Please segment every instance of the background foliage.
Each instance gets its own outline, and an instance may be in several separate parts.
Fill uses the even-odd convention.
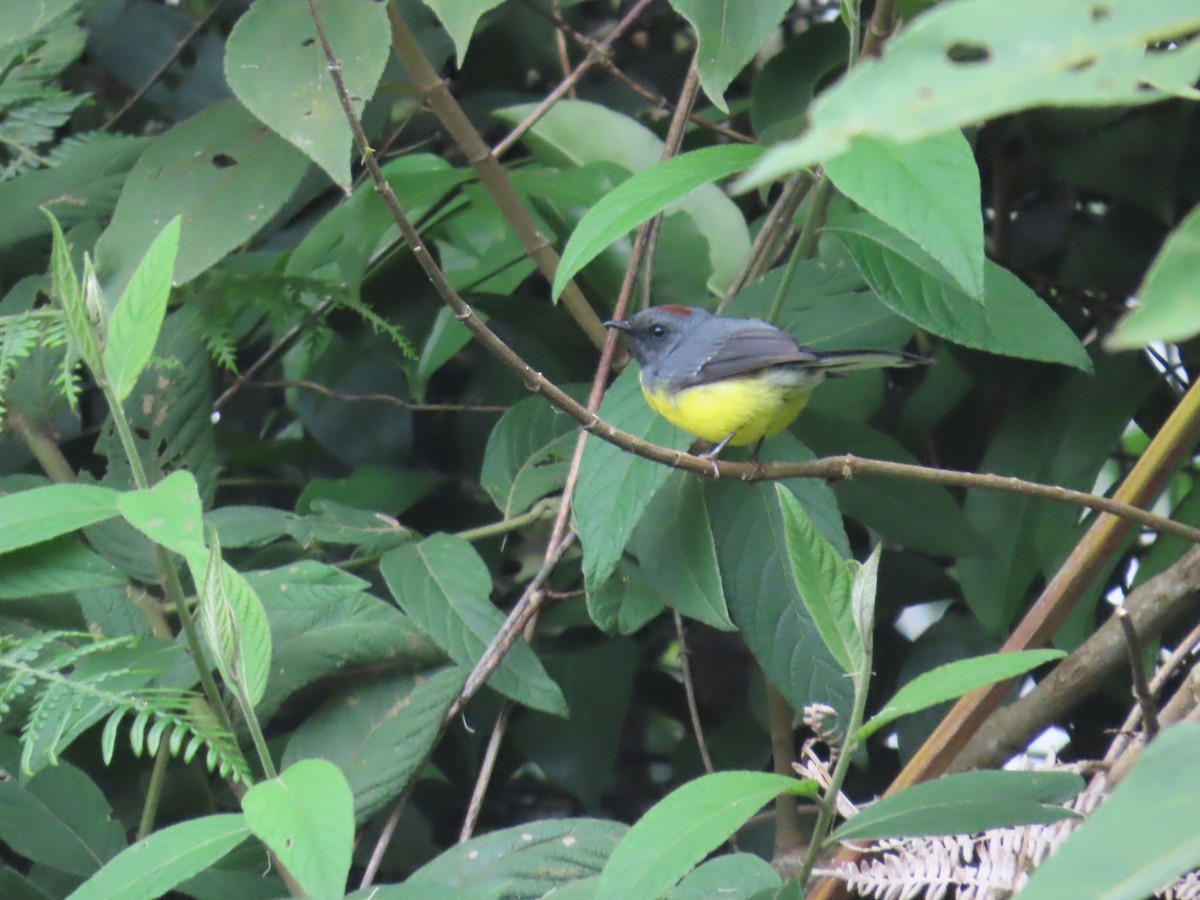
[[[1104,494],[1132,480],[1142,503],[1185,524],[1200,525],[1194,454],[1200,323],[1199,16],[1190,0],[794,4],[708,0],[316,0],[347,93],[394,195],[474,320],[448,307],[370,183],[306,3],[299,0],[0,0],[0,768],[0,895],[7,897],[340,897],[375,880],[377,897],[778,896],[793,873],[806,877],[832,824],[834,795],[822,794],[813,849],[788,828],[815,783],[793,779],[793,715],[825,703],[819,736],[846,751],[829,765],[855,801],[883,793],[959,694],[1060,659],[1062,653],[991,657],[1037,601],[1083,565],[1054,646],[1071,652],[1102,630],[1114,604],[1158,574],[1173,611],[1139,623],[1142,652],[1189,646],[1197,577],[1182,539],[1133,530],[1095,548],[1096,515],[1016,491],[891,478],[711,480],[634,455],[580,430],[467,329],[479,321],[571,399],[586,400],[617,298],[770,318],[814,348],[914,348],[935,360],[928,370],[862,373],[826,384],[793,428],[766,445],[765,463],[843,454],[1004,476]],[[1095,858],[1134,848],[1094,881],[1139,897],[1198,865],[1195,821],[1170,806],[1200,737],[1182,726],[1151,747],[1105,819],[1098,814],[1028,895],[1064,896]],[[1081,781],[972,778],[848,821],[850,837],[952,834],[1059,820]],[[1122,656],[1056,715],[1072,759],[1102,758],[1131,703]],[[598,415],[625,432],[679,452],[689,440],[648,411],[630,369],[611,379]],[[543,603],[535,628],[504,654],[482,693],[468,676],[521,597]],[[696,745],[683,674],[686,662],[711,762]],[[646,244],[633,230],[654,219],[649,259],[628,279]],[[738,830],[736,850],[701,861]],[[1173,840],[1167,864],[1142,864]]]

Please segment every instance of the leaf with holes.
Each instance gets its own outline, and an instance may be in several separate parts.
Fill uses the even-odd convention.
[[[342,900],[351,862],[355,829],[353,795],[344,775],[333,763],[323,759],[304,759],[292,764],[276,778],[255,784],[243,795],[242,806],[247,824],[253,833],[274,852],[282,865],[313,900]]]
[[[888,41],[882,58],[863,61],[811,105],[811,128],[799,138],[776,146],[741,180],[740,189],[753,187],[819,161],[829,161],[850,148],[850,142],[865,135],[897,142],[913,141],[1012,112],[1042,106],[1113,106],[1156,102],[1175,94],[1194,95],[1191,88],[1200,73],[1199,6],[1174,0],[1140,0],[1135,4],[1093,0],[963,0],[936,6]],[[1146,49],[1175,41],[1171,49]]]
[[[336,92],[325,54],[307,3],[290,0],[258,0],[238,21],[228,39],[225,58],[226,79],[237,97],[254,115],[322,167],[338,185],[349,186],[352,134]],[[317,0],[316,5],[356,116],[375,91],[388,57],[390,28],[385,3],[356,0]]]
[[[106,291],[115,295],[124,288],[155,237],[173,215],[182,215],[182,227],[174,274],[175,285],[185,283],[213,265],[264,228],[297,188],[309,165],[305,157],[255,119],[233,99],[216,104],[155,139],[132,170],[123,187],[111,222],[97,244],[97,264]]]

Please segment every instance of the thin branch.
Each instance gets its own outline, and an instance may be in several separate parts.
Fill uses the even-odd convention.
[[[1002,653],[1045,646],[1130,531],[1134,517],[1101,516],[1096,519],[1001,649]],[[1200,382],[1195,383],[1178,404],[1115,494],[1121,505],[1149,503],[1160,492],[1179,461],[1200,437]],[[1011,684],[1001,681],[959,700],[888,789],[890,793],[940,774],[968,740],[1003,701]]]
[[[132,96],[127,99],[124,105],[99,128],[100,131],[107,131],[143,98],[153,85],[160,79],[179,56],[187,45],[197,36],[221,8],[226,0],[215,0],[206,13],[198,19],[190,30],[182,36],[162,62]]]
[[[674,112],[676,108],[669,99],[649,89],[625,73],[609,57],[602,57],[599,64],[630,90],[658,108],[668,112]],[[709,120],[700,115],[692,113],[688,115],[688,122],[698,127],[712,132],[734,142],[749,144],[756,143],[755,139],[723,124]]]
[[[1159,731],[1158,714],[1146,678],[1141,643],[1136,628],[1127,610],[1123,607],[1118,607],[1114,614],[1123,635],[1132,673],[1132,691],[1142,713],[1143,729],[1147,741],[1152,740]]]
[[[878,56],[882,49],[882,45],[890,35],[893,27],[894,17],[894,0],[876,0],[874,9],[866,30],[866,34],[861,50],[861,57]]]
[[[10,406],[5,415],[3,424],[8,425],[35,457],[42,469],[53,482],[59,484],[73,483],[76,479],[76,474],[62,452],[56,440],[38,423],[29,418],[20,410],[14,406]]]
[[[506,700],[502,706],[492,729],[466,815],[459,836],[459,843],[465,842],[471,837],[476,826],[488,785],[492,776],[501,743],[505,734],[510,713],[513,705],[511,701]]]
[[[416,779],[412,778],[401,793],[394,808],[386,821],[379,837],[376,842],[361,879],[359,889],[361,890],[371,886],[377,874],[388,846],[397,826],[409,794]]]
[[[975,733],[947,770],[953,772],[1000,766],[1014,755],[1021,752],[1038,733],[1060,720],[1087,697],[1102,689],[1107,680],[1119,671],[1125,658],[1124,643],[1115,619],[1111,617],[1038,682],[1033,690],[997,710]],[[1153,639],[1195,611],[1200,601],[1200,548],[1193,547],[1171,566],[1130,591],[1123,603],[1143,640]],[[1194,640],[1180,645],[1181,657],[1168,665],[1174,670],[1200,638],[1200,629]],[[1136,708],[1121,730],[1132,733],[1138,721]],[[1161,687],[1161,668],[1149,688],[1155,696]]]
[[[636,21],[653,0],[639,0],[617,24],[608,35],[596,43],[588,42],[587,55],[521,122],[492,149],[493,155],[498,158],[506,152],[561,99],[571,93],[580,79],[596,64],[608,59],[607,55],[612,46]],[[565,33],[560,27],[557,32],[560,37]]]
[[[780,238],[792,229],[792,220],[799,205],[812,187],[814,180],[808,173],[802,171],[789,176],[779,196],[767,214],[754,240],[743,264],[716,310],[718,314],[722,313],[737,295],[748,285],[756,281],[770,266],[781,242]]]
[[[676,609],[673,614],[679,649],[679,658],[686,699],[694,735],[705,770],[709,774],[713,774],[715,770],[707,744],[700,717],[694,684],[691,674],[689,652],[686,641],[684,623],[681,615]]]
[[[291,327],[277,342],[270,347],[238,377],[236,381],[213,402],[213,411],[217,412],[263,369],[284,354],[306,330],[334,305],[332,300],[324,300],[316,305],[304,320]]]
[[[793,723],[795,714],[787,700],[770,680],[766,678],[766,690],[773,771],[777,774],[785,776],[794,776],[793,764],[796,757],[796,753]],[[773,859],[777,861],[788,857],[797,848],[806,844],[806,835],[799,812],[799,799],[796,795],[784,792],[775,798],[775,833]]]
[[[605,46],[597,59],[598,64],[632,91],[657,108],[674,113],[678,113],[678,106],[665,97],[647,88],[623,72],[612,59],[608,52],[611,47]],[[552,13],[533,0],[523,0],[526,7],[549,21],[561,32],[568,35],[590,53],[598,44],[574,29],[560,17]],[[701,116],[689,112],[686,119],[691,123],[739,143],[756,143],[755,139],[726,126],[708,120]],[[639,3],[639,8],[648,4]]]
[[[389,2],[387,9],[392,28],[392,45],[422,97],[462,152],[524,248],[548,282],[553,282],[560,260],[558,253],[542,233],[502,167],[429,61],[396,5]],[[602,347],[609,333],[575,282],[571,281],[564,288],[560,299],[563,305],[595,346]],[[359,123],[355,140],[369,167],[374,162],[368,142]],[[402,231],[406,238],[417,233],[410,228]],[[420,252],[410,243],[418,257],[428,253],[424,249]],[[330,53],[330,67],[338,65]],[[400,206],[396,204],[390,211],[395,215]]]
[[[378,402],[392,405],[415,412],[444,412],[501,413],[507,412],[510,407],[497,405],[450,404],[423,403],[405,400],[390,394],[374,393],[359,394],[340,392],[318,383],[305,380],[270,381],[244,382],[244,386],[263,389],[273,388],[278,389],[294,388],[308,390],[336,399],[351,402]]]

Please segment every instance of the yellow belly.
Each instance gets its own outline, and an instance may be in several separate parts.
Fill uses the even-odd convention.
[[[681,429],[704,440],[716,443],[733,434],[731,445],[746,445],[779,433],[796,418],[808,402],[815,384],[801,386],[784,384],[760,375],[726,380],[716,383],[691,387],[672,393],[661,390],[654,392],[642,389],[647,402],[656,412]]]

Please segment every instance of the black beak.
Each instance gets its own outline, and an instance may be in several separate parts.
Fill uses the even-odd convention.
[[[608,320],[603,323],[606,328],[613,328],[623,332],[628,333],[632,328],[626,320]]]

